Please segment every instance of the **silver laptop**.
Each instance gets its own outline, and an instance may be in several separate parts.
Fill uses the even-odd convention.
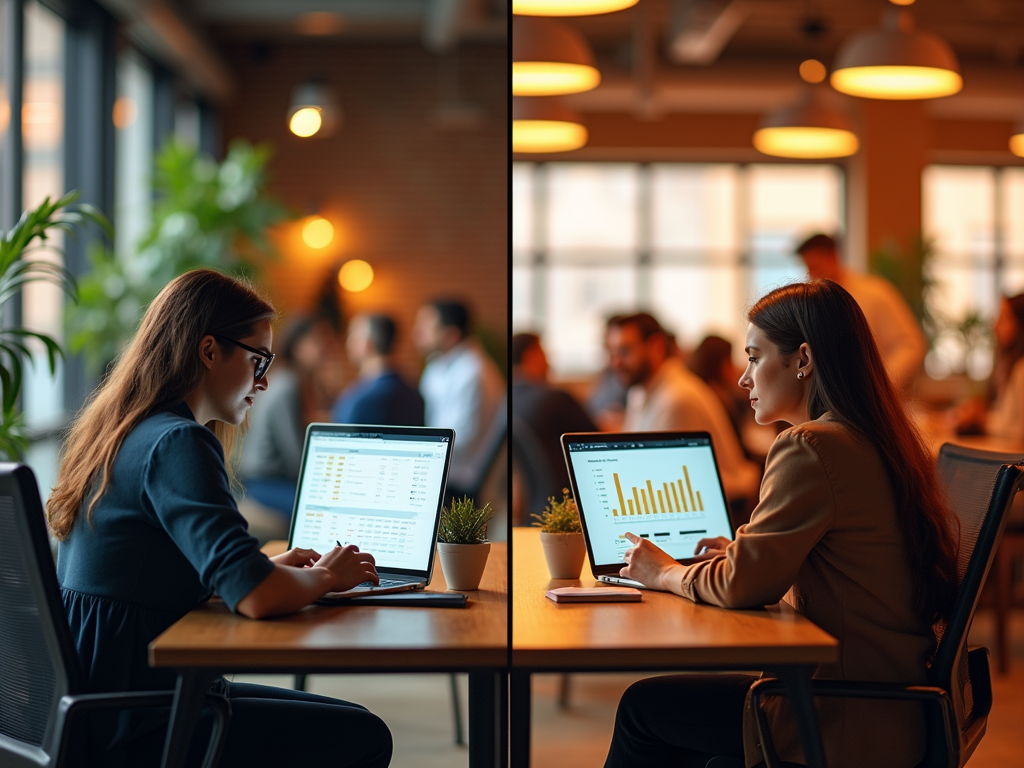
[[[633,545],[625,536],[626,532],[651,540],[681,564],[694,562],[695,546],[700,539],[723,536],[731,540],[734,535],[709,432],[668,433],[643,432],[639,433],[567,433],[561,439],[573,495],[577,502],[593,574],[600,581],[643,588],[642,583],[617,575],[625,565],[624,551]]]
[[[354,544],[373,555],[381,584],[364,583],[344,592],[328,592],[323,598],[333,599],[424,588],[431,580],[437,532],[455,436],[452,429],[313,423],[308,426],[287,547],[309,548],[323,554],[338,545]]]

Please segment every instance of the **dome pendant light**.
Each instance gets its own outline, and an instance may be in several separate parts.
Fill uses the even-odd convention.
[[[755,148],[765,154],[781,157],[811,159],[846,157],[857,152],[860,144],[845,115],[826,104],[819,88],[809,88],[803,99],[797,104],[766,116],[752,138]]]
[[[544,153],[570,151],[585,146],[589,135],[579,115],[562,105],[558,99],[553,97],[513,97],[512,118],[512,135],[513,153]]]
[[[513,0],[512,14],[518,14],[540,16],[569,16],[602,14],[621,10],[635,5],[639,0]]]
[[[857,35],[845,43],[837,53],[830,82],[837,91],[855,96],[880,99],[901,100],[934,98],[952,95],[962,90],[962,81],[956,56],[946,42],[935,35],[915,29],[911,11],[891,8],[883,15],[883,29]]]
[[[1011,152],[1015,155],[1020,157],[1024,157],[1024,119],[1016,126],[1014,133],[1009,140],[1009,147]]]
[[[305,138],[330,135],[341,121],[341,110],[335,105],[328,89],[322,81],[311,80],[300,84],[293,89],[291,101],[287,115],[289,129],[294,135]]]
[[[565,23],[546,18],[514,17],[512,41],[512,88],[514,96],[537,96],[571,94],[591,90],[599,84],[600,78],[590,47],[581,34]]]

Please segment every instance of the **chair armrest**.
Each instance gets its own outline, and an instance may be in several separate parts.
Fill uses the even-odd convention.
[[[973,694],[973,702],[972,715],[974,719],[987,716],[991,710],[993,698],[992,694],[989,652],[985,646],[977,646],[968,648],[968,668]]]
[[[85,712],[150,707],[172,707],[174,700],[174,691],[156,691],[152,692],[124,692],[66,695],[62,697],[58,707],[55,728],[60,740],[56,768],[64,768],[71,754],[71,728],[72,720]],[[214,723],[202,768],[213,768],[219,761],[231,713],[229,701],[222,696],[207,693],[204,707],[213,711]]]
[[[936,707],[942,727],[941,734],[934,734],[932,738],[939,737],[946,748],[950,768],[957,768],[959,752],[959,739],[954,730],[959,728],[951,699],[946,691],[937,687],[881,682],[857,681],[811,680],[811,688],[814,696],[918,701],[932,704]],[[756,681],[751,689],[751,702],[763,755],[768,768],[777,768],[780,762],[772,741],[767,719],[760,705],[765,696],[786,694],[782,680],[767,678]]]

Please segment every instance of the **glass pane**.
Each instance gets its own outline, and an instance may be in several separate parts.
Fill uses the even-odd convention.
[[[661,164],[652,166],[652,245],[657,250],[673,250],[679,255],[702,260],[724,260],[733,258],[736,245],[736,208],[737,178],[736,167],[731,165],[704,165]]]
[[[1024,291],[1024,168],[1005,168],[1002,172],[1002,212],[1003,228],[1004,270],[999,288],[1001,292],[1007,295],[1015,295]]]
[[[65,24],[59,17],[33,0],[24,5],[25,51],[24,97],[22,121],[24,157],[23,204],[26,209],[37,207],[45,197],[56,198],[64,193],[64,73]],[[63,413],[62,372],[51,377],[42,345],[34,345],[35,364],[27,369],[22,391],[26,423],[35,428],[42,428],[59,423]],[[34,282],[24,286],[22,325],[32,330],[45,333],[59,340],[63,337],[63,292],[49,283]],[[34,252],[34,257],[60,263],[61,257],[48,249]],[[62,247],[63,238],[59,232],[48,242],[55,248]]]
[[[514,250],[529,251],[533,246],[533,196],[534,192],[533,175],[533,166],[526,163],[513,163],[512,170],[513,203],[512,218],[512,242]]]
[[[741,339],[746,325],[743,319],[743,308],[740,304],[739,273],[735,268],[727,266],[695,265],[657,265],[652,270],[652,299],[653,313],[668,330],[676,334],[678,343],[684,348],[692,349],[707,335],[713,333],[736,342]]]
[[[10,85],[8,79],[11,74],[6,69],[7,55],[0,55],[0,229],[6,230],[14,222],[8,219],[14,215],[10,209],[11,203],[8,197],[11,181],[6,175],[11,173],[4,154],[9,140],[7,135],[11,126]],[[7,51],[10,44],[8,38],[9,30],[6,24],[8,11],[8,0],[0,0],[0,53]]]
[[[540,318],[535,317],[533,309],[533,288],[534,270],[529,267],[520,267],[514,266],[512,270],[512,332],[533,331],[540,327]]]
[[[150,181],[153,171],[153,76],[138,56],[130,50],[119,56],[117,67],[117,94],[113,117],[115,128],[115,200],[116,250],[121,257],[133,256],[136,246],[150,224]]]
[[[546,289],[546,321],[544,331],[546,349],[554,374],[564,376],[599,371],[605,364],[603,336],[605,318],[612,313],[626,311],[636,306],[636,271],[630,267],[595,267],[556,266],[549,268]]]
[[[930,166],[923,173],[922,205],[924,234],[933,240],[938,254],[989,260],[993,252],[994,210],[994,171],[990,168],[938,166]]]
[[[577,164],[557,163],[547,166],[548,203],[547,220],[548,245],[553,259],[560,252],[567,256],[583,254],[589,259],[620,260],[622,250],[635,248],[637,244],[637,168],[630,164]]]

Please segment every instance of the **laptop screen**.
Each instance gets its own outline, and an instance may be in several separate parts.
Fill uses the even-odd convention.
[[[307,433],[289,545],[326,552],[337,544],[354,544],[373,555],[378,569],[429,572],[452,443],[455,435],[449,430],[310,424]]]
[[[583,521],[594,566],[624,563],[624,551],[632,545],[624,534],[628,532],[649,539],[677,560],[693,557],[696,544],[700,539],[721,536],[732,539],[732,529],[709,435],[705,433],[634,433],[630,434],[569,434],[562,437],[575,496]]]

